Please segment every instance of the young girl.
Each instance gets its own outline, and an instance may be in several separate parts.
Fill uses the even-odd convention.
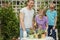
[[[37,29],[39,29],[46,30],[47,32],[48,26],[48,22],[47,18],[44,14],[44,9],[40,9],[39,8],[38,13],[35,17],[35,21],[37,25]]]

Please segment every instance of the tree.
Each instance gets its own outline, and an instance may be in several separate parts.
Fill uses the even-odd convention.
[[[4,8],[6,7],[1,7],[0,10],[0,15],[1,27],[1,35],[3,38],[3,40],[10,40],[14,37],[18,37],[19,35],[19,19],[17,19],[16,14],[15,12],[14,14],[12,7],[10,6],[8,7]]]

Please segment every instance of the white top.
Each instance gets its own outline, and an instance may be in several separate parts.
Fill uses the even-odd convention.
[[[33,9],[29,10],[27,9],[27,7],[25,7],[21,9],[20,12],[24,14],[24,25],[25,25],[25,28],[29,28],[32,27],[32,19],[33,19],[34,10]],[[20,26],[21,26],[21,25]],[[20,27],[21,28],[21,27]]]

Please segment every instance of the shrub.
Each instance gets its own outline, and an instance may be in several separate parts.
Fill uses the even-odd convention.
[[[11,7],[2,8],[1,6],[0,11],[0,15],[1,27],[1,35],[3,38],[3,40],[10,40],[14,37],[18,37],[19,35],[19,19],[17,19],[16,14],[15,12],[14,14],[12,7],[10,6]]]

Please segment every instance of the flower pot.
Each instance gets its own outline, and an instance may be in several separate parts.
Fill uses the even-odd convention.
[[[16,40],[15,36],[14,38],[13,36],[12,40]]]
[[[34,35],[29,35],[29,38],[34,38]]]

